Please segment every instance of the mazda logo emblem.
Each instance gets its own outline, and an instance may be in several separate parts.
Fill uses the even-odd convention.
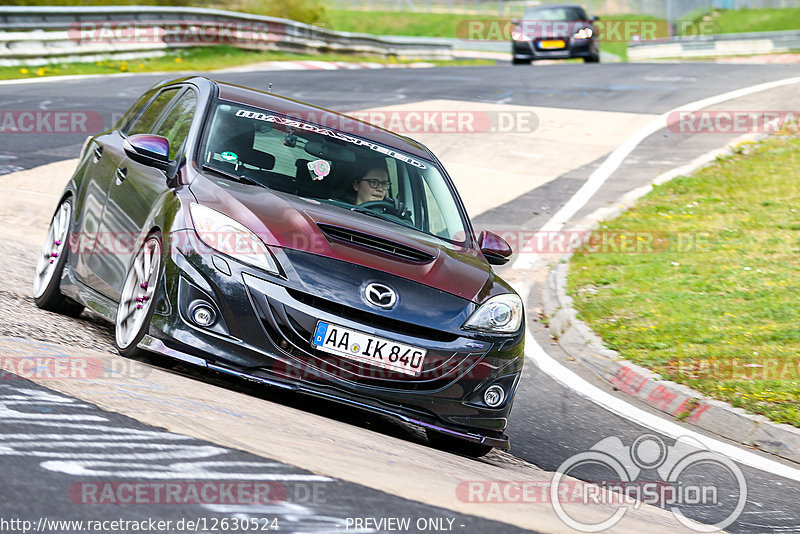
[[[392,289],[385,285],[377,283],[369,283],[364,290],[364,297],[366,302],[375,306],[386,309],[391,308],[397,301],[397,294]]]

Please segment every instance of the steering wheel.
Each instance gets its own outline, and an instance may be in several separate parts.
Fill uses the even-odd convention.
[[[359,205],[360,208],[369,209],[382,212],[383,213],[391,212],[395,212],[396,210],[395,202],[389,200],[384,199],[380,200],[367,201]]]
[[[384,199],[365,202],[359,205],[360,208],[369,209],[385,214],[393,216],[405,221],[411,222],[411,214],[403,202],[396,198],[392,200]]]

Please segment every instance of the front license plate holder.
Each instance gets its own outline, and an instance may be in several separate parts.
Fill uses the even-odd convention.
[[[565,41],[561,40],[543,40],[539,42],[539,48],[543,50],[552,50],[563,49],[566,45]]]
[[[317,324],[311,342],[313,346],[319,350],[353,360],[412,376],[420,376],[427,350],[397,342],[320,320]]]

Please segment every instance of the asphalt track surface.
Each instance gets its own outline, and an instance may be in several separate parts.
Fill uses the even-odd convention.
[[[215,78],[254,87],[272,85],[275,92],[342,111],[441,99],[585,110],[657,114],[696,100],[746,86],[800,75],[800,66],[697,64],[548,65],[529,68],[495,67],[405,70],[307,71],[217,74]],[[554,470],[572,455],[586,450],[605,437],[617,436],[626,444],[651,431],[597,406],[557,383],[528,363],[516,400],[509,429],[513,454],[546,470]],[[325,486],[329,499],[308,508],[299,496],[264,511],[278,517],[283,530],[341,531],[344,517],[407,516],[417,518],[453,517],[460,532],[514,532],[514,527],[458,514],[341,481],[301,480],[310,474],[291,466],[280,466],[284,473],[297,475],[297,481],[285,485]],[[90,110],[101,114],[106,126],[144,90],[162,76],[140,75],[52,83],[0,85],[0,110]],[[2,435],[15,435],[17,451],[64,415],[96,416],[103,425],[142,431],[157,431],[127,418],[66,398],[50,398],[43,387],[20,380],[0,387],[0,405],[5,407]],[[723,134],[686,136],[663,130],[647,138],[579,215],[613,202],[619,195],[736,137]],[[10,453],[0,442],[0,471],[4,482],[0,490],[0,517],[69,517],[77,504],[51,498],[71,483],[61,474],[36,468],[40,457]],[[726,529],[733,532],[800,532],[800,483],[742,465],[748,489],[747,505],[738,520]],[[536,228],[561,206],[600,163],[600,159],[560,177],[474,219],[475,228]],[[85,135],[42,134],[0,136],[0,174],[75,157]],[[796,87],[749,96],[736,109],[767,110],[797,110]],[[224,453],[234,473],[256,472],[264,459],[230,449]],[[377,430],[411,440],[419,438],[385,423],[349,414],[344,419],[358,426],[378,426]],[[170,509],[168,517],[230,516],[241,511],[224,510]],[[529,320],[529,329],[554,358],[565,361],[541,325]],[[722,493],[736,491],[728,476],[711,471],[697,475],[708,483],[714,483]],[[719,510],[696,507],[689,515],[701,521],[719,521]],[[126,508],[126,517],[153,516],[153,509]],[[122,512],[98,507],[92,516],[114,518]],[[172,443],[166,433],[147,443]],[[526,303],[532,318],[539,301]],[[186,439],[189,447],[211,446]],[[75,428],[66,433],[97,432]],[[587,472],[583,477],[590,479],[598,474]],[[32,395],[36,401],[19,403]]]

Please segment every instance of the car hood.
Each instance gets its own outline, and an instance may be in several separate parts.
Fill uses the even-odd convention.
[[[511,288],[495,274],[480,250],[457,246],[398,224],[350,211],[318,201],[254,186],[204,176],[192,182],[190,189],[199,203],[232,217],[255,233],[269,246],[305,252],[370,268],[422,284],[478,303],[495,294],[512,292]],[[377,238],[379,248],[373,248],[370,238]],[[411,251],[420,258],[412,260],[406,256]]]

